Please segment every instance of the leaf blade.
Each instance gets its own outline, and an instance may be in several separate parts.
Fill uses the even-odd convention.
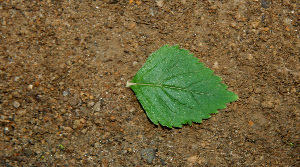
[[[232,92],[228,91],[226,85],[219,82],[223,81],[220,77],[213,75],[214,71],[204,66],[204,64],[199,62],[199,60],[186,50],[180,49],[178,45],[169,47],[169,45],[165,45],[155,52],[149,57],[144,65],[137,73],[129,84],[130,88],[134,91],[138,99],[150,120],[156,125],[160,124],[169,128],[176,127],[182,127],[182,124],[190,124],[193,122],[201,123],[203,119],[209,118],[211,113],[217,113],[219,109],[225,109],[227,103],[237,100],[238,96]]]

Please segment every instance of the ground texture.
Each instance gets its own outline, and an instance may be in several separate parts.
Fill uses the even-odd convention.
[[[256,0],[212,1],[186,0],[169,1],[165,0],[100,0],[84,2],[78,1],[58,1],[54,0],[34,1],[1,0],[0,5],[0,110],[0,166],[160,166],[299,166],[300,160],[300,111],[299,100],[300,78],[299,1],[295,0],[274,1]],[[125,86],[144,63],[149,55],[165,44],[178,45],[189,50],[217,75],[223,78],[223,82],[229,86],[229,90],[238,94],[240,98],[201,124],[186,125],[181,129],[168,129],[151,123],[131,90]]]

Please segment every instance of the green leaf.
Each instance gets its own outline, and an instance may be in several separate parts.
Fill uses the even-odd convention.
[[[147,115],[152,122],[157,125],[159,123],[170,128],[175,127],[182,127],[182,124],[192,124],[192,122],[201,123],[203,119],[210,118],[210,114],[219,112],[217,110],[226,108],[226,104],[237,100],[238,96],[232,92],[228,91],[225,84],[220,83],[222,79],[218,76],[212,75],[214,71],[206,67],[195,57],[187,50],[179,49],[179,46],[173,46],[165,45],[155,52],[149,57],[144,65],[137,73],[131,82],[127,83],[127,87],[130,87],[135,93],[139,101],[145,110]]]

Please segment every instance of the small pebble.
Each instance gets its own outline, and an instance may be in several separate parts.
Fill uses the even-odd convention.
[[[120,105],[119,107],[118,105],[115,109],[118,111],[122,110],[121,109]]]
[[[32,90],[33,89],[33,85],[31,83],[29,86],[28,84],[27,90]]]
[[[269,100],[265,100],[267,101],[264,101],[261,103],[262,107],[267,108],[274,108],[274,106],[273,101]]]
[[[128,25],[130,26],[128,27],[130,30],[134,28],[135,26],[136,28],[136,23],[132,23]]]
[[[5,127],[3,131],[5,135],[9,132],[9,128],[7,127]]]
[[[288,25],[291,25],[292,23],[292,19],[291,19],[287,17],[284,19],[283,18],[284,23]]]
[[[20,93],[16,92],[18,91],[13,91],[15,92],[12,92],[12,96],[15,97],[20,98],[21,97]]]
[[[83,119],[78,119],[74,121],[73,128],[74,129],[78,128],[82,128],[83,126],[86,122],[86,120],[82,118]]]
[[[20,110],[19,109],[16,113],[16,114],[21,116],[26,114],[26,110],[24,109]]]
[[[98,142],[94,144],[94,147],[99,148],[100,146],[100,142],[99,144]]]
[[[234,28],[237,27],[237,23],[236,22],[232,22],[231,21],[230,26]]]
[[[164,1],[162,0],[157,0],[156,2],[158,7],[162,7],[164,3]]]
[[[141,154],[142,158],[146,160],[148,164],[151,164],[155,157],[156,151],[156,149],[143,149],[141,152]]]
[[[270,30],[270,28],[266,27],[262,28],[263,29],[261,30],[266,32]]]
[[[41,84],[39,83],[41,82],[37,81],[35,83],[34,81],[34,86],[37,87]]]
[[[18,76],[14,78],[14,81],[17,82],[19,81],[20,77],[18,77]]]
[[[93,109],[95,112],[99,112],[101,109],[101,104],[102,103],[98,102],[94,105]]]
[[[80,120],[75,120],[73,126],[74,130],[75,129],[81,126],[81,124]]]
[[[97,125],[101,125],[103,122],[102,118],[98,118],[100,119],[97,119],[93,122]]]
[[[137,65],[139,63],[137,61],[133,61],[133,66]]]
[[[31,156],[35,155],[35,152],[30,149],[23,149],[21,153],[21,155],[23,155],[27,157],[31,157]]]
[[[63,96],[68,96],[69,93],[67,91],[63,91]]]
[[[127,147],[127,152],[131,153],[133,150],[133,149],[129,147],[128,149]]]
[[[134,107],[129,110],[130,112],[134,112],[136,109]]]
[[[258,21],[254,22],[251,23],[253,28],[255,29],[259,26],[260,22]]]
[[[214,69],[218,69],[219,67],[219,65],[217,61],[216,61],[213,66]]]
[[[95,103],[94,101],[89,101],[87,105],[89,106],[87,107],[93,107]]]
[[[20,107],[20,103],[16,101],[15,100],[12,104],[15,108],[19,108]]]
[[[76,106],[78,103],[78,99],[74,97],[72,97],[69,102],[71,106]]]
[[[187,161],[191,163],[196,163],[198,158],[197,155],[193,155],[195,156],[191,156],[187,158]]]
[[[285,28],[286,31],[290,31],[290,29],[287,25]]]
[[[63,127],[64,131],[68,132],[72,132],[74,130],[70,127]]]
[[[82,130],[81,133],[86,134],[88,129],[86,128]]]
[[[269,2],[265,0],[261,0],[261,7],[265,8],[269,8]]]

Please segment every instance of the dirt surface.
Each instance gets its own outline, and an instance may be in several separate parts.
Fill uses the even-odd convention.
[[[272,1],[259,0],[217,1],[180,0],[170,2],[166,0],[149,1],[139,0],[99,0],[86,2],[74,1],[6,1],[0,1],[0,126],[0,166],[181,166],[300,166],[300,119],[299,93],[300,89],[299,36],[299,0]],[[147,117],[132,91],[124,85],[131,80],[150,54],[165,44],[176,45],[189,50],[202,62],[214,70],[215,74],[223,78],[222,82],[228,85],[230,90],[239,95],[239,99],[201,124],[186,125],[181,129],[171,129],[154,125]]]

